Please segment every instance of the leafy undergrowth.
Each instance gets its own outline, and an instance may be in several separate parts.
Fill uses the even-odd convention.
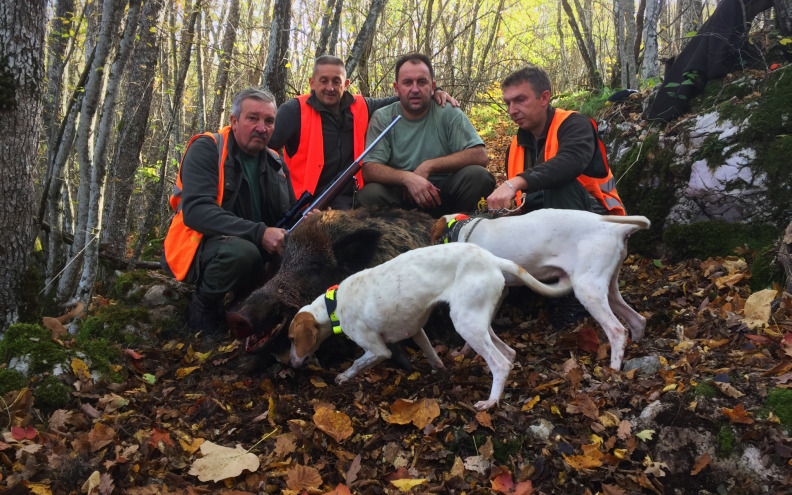
[[[239,373],[240,343],[229,339],[205,355],[177,340],[165,340],[152,347],[124,351],[128,378],[123,384],[94,379],[76,360],[69,375],[72,397],[67,407],[43,416],[30,390],[12,391],[3,396],[8,425],[0,446],[0,474],[7,493],[178,494],[209,493],[361,494],[400,493],[607,493],[789,493],[792,413],[792,305],[789,296],[767,291],[751,295],[746,264],[737,259],[690,261],[666,266],[657,261],[629,257],[622,270],[622,291],[627,301],[649,319],[645,340],[627,345],[626,362],[656,358],[659,368],[619,372],[609,369],[607,341],[591,318],[561,331],[553,331],[542,311],[525,310],[519,297],[509,297],[493,325],[503,340],[518,351],[500,406],[480,413],[471,405],[487,396],[492,378],[481,359],[457,356],[449,346],[437,346],[447,369],[433,374],[421,352],[412,354],[413,372],[379,366],[339,388],[332,379],[350,360],[327,370],[314,365],[297,371],[277,364],[253,374]]]

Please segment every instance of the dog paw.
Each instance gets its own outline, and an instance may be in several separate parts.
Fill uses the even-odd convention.
[[[498,402],[497,400],[488,400],[486,401],[480,401],[475,404],[475,408],[480,411],[486,410],[495,405],[499,403]]]
[[[349,377],[345,376],[343,373],[336,376],[335,381],[336,385],[340,386],[347,382],[349,379]]]

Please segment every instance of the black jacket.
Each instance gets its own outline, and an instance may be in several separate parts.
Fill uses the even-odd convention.
[[[250,188],[238,157],[241,152],[237,147],[231,130],[229,134],[229,150],[224,169],[224,189],[222,205],[217,205],[218,175],[217,165],[219,158],[216,143],[209,136],[197,138],[188,148],[181,166],[182,182],[182,205],[185,225],[206,236],[225,235],[243,238],[260,247],[265,228],[276,224],[295,201],[287,167],[276,154],[268,150],[259,153],[259,180],[262,197],[262,222],[254,222]]]

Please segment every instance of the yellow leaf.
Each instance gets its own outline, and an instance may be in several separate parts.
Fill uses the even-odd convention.
[[[604,443],[604,439],[601,437],[595,434],[590,435],[590,439],[593,443],[597,445],[602,445],[600,444]]]
[[[414,381],[420,378],[420,372],[413,372],[413,373],[409,375],[407,379],[411,381]]]
[[[185,440],[180,438],[179,442],[183,450],[191,454],[195,453],[206,440],[202,438],[193,438],[191,442]]]
[[[424,484],[428,481],[425,479],[401,479],[390,481],[398,490],[402,492],[406,492],[410,491],[413,487]]]
[[[770,289],[766,289],[754,293],[749,296],[745,303],[743,322],[752,330],[766,326],[771,314],[771,305],[777,294],[777,291]]]
[[[183,378],[199,368],[198,366],[192,366],[194,367],[180,368],[176,371],[176,377],[179,378]]]
[[[602,461],[598,459],[582,455],[569,456],[563,455],[564,459],[566,463],[575,469],[579,470],[582,469],[590,469],[598,467],[602,465]]]
[[[29,482],[24,486],[30,490],[30,492],[36,495],[52,495],[52,492],[49,487],[50,486],[39,483],[31,483]]]
[[[540,397],[537,395],[524,404],[521,409],[522,412],[530,411],[540,400]]]
[[[664,393],[669,391],[674,390],[677,388],[677,384],[673,383],[668,385],[667,385],[663,388],[662,392]]]
[[[317,388],[322,388],[327,387],[327,385],[321,378],[315,377],[311,377],[310,382]]]
[[[558,417],[563,417],[560,411],[556,405],[552,405],[554,406],[551,406],[551,413],[560,416]]]
[[[90,380],[90,374],[89,369],[85,362],[78,358],[74,358],[71,363],[72,369],[75,375],[81,380]]]
[[[627,449],[614,449],[613,451],[613,455],[618,458],[621,459],[623,459],[627,452]]]
[[[779,44],[784,45],[786,45],[792,43],[792,39],[788,38],[784,38],[779,41]]]
[[[218,352],[223,353],[228,353],[233,351],[237,349],[241,344],[239,340],[234,340],[232,343],[226,346],[222,346],[218,348]]]
[[[655,430],[644,430],[634,435],[639,438],[645,442],[651,440],[653,436],[656,432]]]

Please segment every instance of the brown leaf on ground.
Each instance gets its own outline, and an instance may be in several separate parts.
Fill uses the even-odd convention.
[[[399,399],[391,405],[391,414],[388,419],[388,422],[398,424],[405,424],[412,423],[420,429],[422,429],[440,415],[440,407],[434,399],[421,399],[417,401]]]
[[[701,456],[695,461],[694,466],[690,473],[690,474],[695,476],[701,472],[711,461],[711,457],[707,452]]]
[[[309,466],[297,465],[293,468],[288,470],[286,484],[290,490],[298,491],[305,490],[311,492],[321,492],[317,489],[323,482],[318,470]]]
[[[339,443],[351,436],[354,432],[349,416],[342,412],[334,411],[326,407],[318,407],[313,417],[314,424],[322,431],[331,437]]]
[[[722,413],[728,417],[732,423],[753,424],[754,420],[748,416],[747,412],[742,404],[738,404],[734,409],[730,409],[722,406]]]

